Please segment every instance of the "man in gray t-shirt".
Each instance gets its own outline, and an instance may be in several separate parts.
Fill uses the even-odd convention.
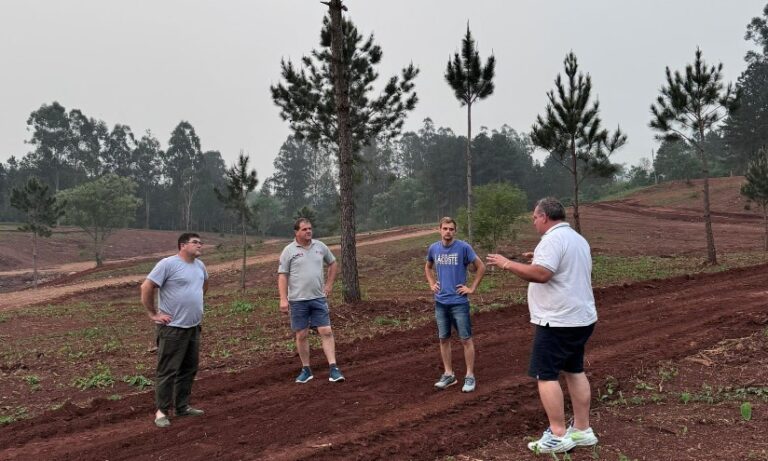
[[[310,366],[310,353],[308,335],[310,327],[315,327],[321,336],[322,346],[330,367],[329,381],[336,382],[344,381],[344,376],[336,365],[335,350],[335,342],[331,328],[327,298],[331,294],[337,270],[336,259],[326,245],[322,242],[312,239],[312,224],[307,218],[299,218],[294,224],[295,240],[285,247],[280,257],[278,272],[278,284],[280,299],[279,306],[282,313],[290,313],[291,327],[296,336],[296,347],[302,363],[302,369],[294,382],[305,383],[314,378]],[[324,265],[328,266],[326,281],[322,280]]]
[[[178,240],[178,253],[159,262],[149,274],[141,287],[141,300],[148,313],[151,320],[157,324],[157,353],[158,357],[155,398],[156,404],[155,424],[159,427],[167,427],[171,424],[168,418],[170,407],[174,404],[176,416],[201,416],[203,411],[189,406],[189,399],[193,382],[198,369],[200,334],[200,326],[203,315],[204,304],[203,297],[208,288],[208,274],[204,264],[199,259],[203,243],[197,233],[183,233]],[[159,309],[154,306],[155,294],[159,289]]]

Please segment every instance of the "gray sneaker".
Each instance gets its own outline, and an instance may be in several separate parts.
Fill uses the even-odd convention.
[[[441,390],[445,389],[457,383],[455,375],[443,374],[440,378],[434,385],[437,388]]]
[[[464,384],[462,388],[462,392],[469,393],[467,392],[472,392],[475,390],[476,384],[476,380],[474,376],[466,376],[464,380]]]

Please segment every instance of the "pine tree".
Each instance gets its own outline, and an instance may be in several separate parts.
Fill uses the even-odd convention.
[[[22,189],[12,188],[10,202],[13,207],[25,214],[25,223],[18,230],[32,233],[33,249],[33,284],[36,289],[38,284],[37,259],[37,237],[49,237],[52,233],[51,229],[56,226],[59,219],[64,213],[63,209],[65,204],[57,200],[55,196],[49,194],[49,187],[34,177],[30,177]]]
[[[230,210],[236,215],[241,227],[242,235],[242,260],[241,283],[241,290],[245,291],[245,279],[247,252],[247,227],[253,220],[254,214],[248,203],[248,194],[252,192],[258,184],[257,174],[255,170],[248,170],[248,165],[250,160],[248,156],[241,152],[238,158],[237,163],[228,169],[226,173],[226,194],[222,193],[218,188],[213,188],[217,197],[225,206],[225,208]]]
[[[555,81],[556,91],[547,92],[548,102],[545,117],[539,115],[532,128],[531,139],[534,145],[544,149],[571,174],[573,185],[573,215],[575,230],[581,234],[579,206],[579,185],[589,176],[609,177],[617,171],[617,167],[609,162],[609,155],[626,143],[627,138],[619,128],[610,136],[607,129],[602,129],[598,101],[590,102],[592,86],[591,76],[579,73],[577,59],[574,53],[570,52],[565,56],[564,65],[567,81],[567,88],[559,73]]]
[[[648,125],[659,132],[658,138],[669,141],[680,140],[695,148],[700,160],[703,180],[703,198],[704,218],[707,246],[708,264],[717,265],[716,251],[710,211],[709,168],[708,155],[705,149],[706,137],[720,121],[736,108],[740,92],[729,83],[725,89],[722,80],[722,64],[709,67],[703,59],[701,50],[697,48],[694,63],[686,66],[684,75],[678,71],[672,72],[668,66],[666,70],[666,84],[662,87],[655,103],[651,105],[652,119]]]
[[[445,78],[461,105],[467,107],[467,139],[465,161],[466,159],[467,207],[467,240],[472,242],[472,159],[471,144],[472,140],[471,127],[471,110],[474,103],[491,95],[495,88],[493,81],[495,70],[495,58],[492,54],[483,67],[479,53],[475,46],[475,42],[467,24],[467,32],[462,41],[461,57],[458,52],[454,54],[453,62],[449,59],[445,74]]]
[[[741,186],[741,194],[759,205],[763,211],[765,232],[764,245],[764,250],[768,252],[768,150],[763,147],[749,164],[745,175],[747,182]]]
[[[353,176],[354,160],[357,152],[378,137],[391,138],[400,132],[407,113],[413,109],[417,101],[413,83],[418,71],[412,64],[403,69],[400,77],[394,76],[389,79],[379,97],[371,98],[372,86],[379,76],[373,67],[381,63],[382,49],[373,42],[373,34],[365,42],[351,21],[342,17],[342,10],[347,10],[340,0],[325,2],[329,7],[329,15],[324,17],[319,50],[313,50],[310,56],[302,59],[303,68],[298,71],[290,60],[281,62],[282,76],[285,82],[271,87],[273,101],[281,108],[280,116],[289,123],[297,139],[306,139],[314,145],[337,149],[339,165],[339,180],[341,211],[341,239],[343,296],[344,302],[355,302],[361,299],[358,277],[355,236],[356,231]]]

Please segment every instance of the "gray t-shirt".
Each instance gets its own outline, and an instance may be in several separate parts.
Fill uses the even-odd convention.
[[[288,275],[288,301],[295,301],[310,300],[325,297],[324,288],[324,263],[329,264],[334,263],[336,259],[330,250],[323,242],[312,239],[308,248],[304,248],[295,240],[285,247],[279,259],[278,273]]]
[[[173,327],[188,328],[196,326],[202,322],[203,314],[203,290],[204,282],[209,278],[204,263],[197,258],[190,264],[177,255],[162,259],[146,277],[159,287],[159,310],[171,316],[172,320],[168,325]]]

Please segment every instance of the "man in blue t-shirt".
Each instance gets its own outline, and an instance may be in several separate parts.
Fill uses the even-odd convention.
[[[441,390],[453,385],[457,382],[452,366],[452,355],[450,338],[452,327],[455,328],[463,346],[466,365],[466,374],[462,391],[471,392],[475,390],[476,382],[474,371],[475,352],[472,334],[470,315],[470,307],[467,295],[475,292],[483,277],[485,270],[485,265],[468,243],[455,239],[456,223],[453,218],[445,217],[440,220],[439,229],[441,240],[432,244],[429,248],[425,266],[425,275],[435,298],[435,311],[441,355],[444,367],[444,373],[434,385]],[[467,284],[467,267],[477,271],[470,288]]]

